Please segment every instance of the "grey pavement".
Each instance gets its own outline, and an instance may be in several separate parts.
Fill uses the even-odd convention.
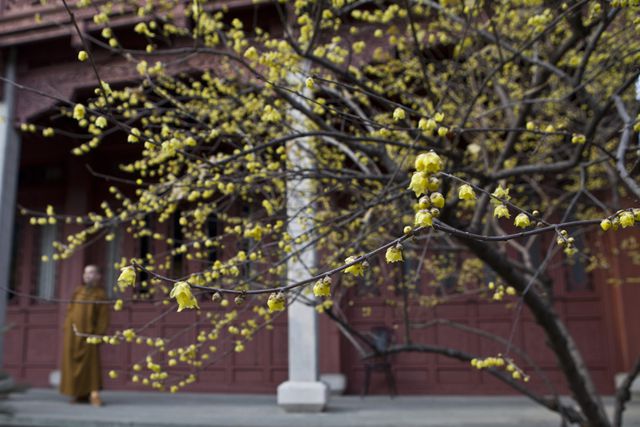
[[[338,426],[353,427],[452,426],[493,427],[511,426],[524,427],[561,426],[557,415],[532,403],[526,398],[514,396],[403,396],[392,399],[386,396],[369,396],[363,399],[357,396],[332,396],[328,411],[318,414],[288,414],[277,407],[274,395],[176,393],[164,394],[151,392],[103,391],[104,408],[94,408],[88,405],[70,405],[67,399],[48,389],[34,389],[22,394],[12,395],[8,400],[0,401],[0,407],[14,411],[12,416],[0,415],[0,426],[109,427],[135,426],[150,427],[201,427],[205,426],[274,427],[300,426],[305,427]],[[629,405],[625,414],[625,426],[640,427],[640,400],[636,397]]]

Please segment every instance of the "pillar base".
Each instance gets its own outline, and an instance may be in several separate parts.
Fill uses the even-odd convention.
[[[278,386],[277,393],[277,404],[287,412],[320,412],[324,410],[328,402],[329,388],[325,383],[317,381],[286,381]]]
[[[320,375],[320,381],[324,382],[328,386],[330,394],[335,395],[341,395],[345,393],[346,387],[346,375],[339,373],[327,373]]]

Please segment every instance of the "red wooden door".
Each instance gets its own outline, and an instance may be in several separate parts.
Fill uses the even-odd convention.
[[[614,379],[612,327],[603,298],[607,288],[605,271],[599,270],[589,275],[579,274],[559,264],[550,271],[555,283],[555,308],[571,332],[600,392],[609,393],[613,392]],[[506,354],[506,345],[471,332],[439,323],[437,319],[445,319],[475,329],[479,329],[507,339],[511,336],[515,317],[514,298],[499,302],[484,302],[475,297],[455,298],[454,294],[450,302],[430,308],[418,304],[415,299],[411,300],[409,315],[412,324],[431,326],[411,329],[412,341],[417,344],[428,344],[454,348],[479,357],[495,356],[499,353]],[[514,394],[512,389],[490,375],[474,369],[469,363],[439,355],[423,353],[405,353],[390,356],[399,394]],[[543,333],[525,308],[514,329],[512,344],[527,354],[539,368],[538,372],[511,349],[510,353],[531,377],[530,387],[543,393],[568,392],[567,386],[553,354],[548,347]],[[346,316],[359,332],[369,332],[373,327],[385,325],[393,329],[395,344],[404,343],[404,321],[401,306],[390,306],[384,301],[391,299],[401,302],[397,295],[390,295],[383,292],[380,296],[359,296],[352,292],[345,307]],[[342,344],[342,363],[347,376],[348,392],[359,393],[363,390],[365,370],[360,353],[343,337]],[[373,372],[370,393],[388,393],[386,378],[382,372]]]

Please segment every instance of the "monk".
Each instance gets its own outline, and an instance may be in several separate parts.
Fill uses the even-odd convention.
[[[85,337],[77,335],[74,331],[74,325],[78,333],[102,335],[106,333],[109,320],[109,304],[88,303],[91,301],[104,301],[108,299],[104,289],[100,286],[101,276],[99,267],[95,265],[87,265],[83,272],[83,279],[84,285],[79,287],[75,290],[72,298],[74,302],[69,304],[64,325],[64,332],[60,392],[72,397],[72,403],[89,402],[95,406],[101,406],[102,402],[99,395],[99,391],[102,387],[102,376],[100,364],[99,345],[88,344]]]

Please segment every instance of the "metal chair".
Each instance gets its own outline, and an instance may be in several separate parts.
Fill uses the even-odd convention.
[[[370,345],[375,349],[376,355],[365,359],[363,354],[363,361],[365,368],[365,375],[363,389],[361,395],[363,397],[368,394],[371,376],[374,371],[380,371],[384,373],[386,377],[389,393],[392,398],[397,394],[395,379],[392,369],[391,363],[388,352],[391,345],[393,331],[385,326],[378,326],[372,328],[371,332],[366,335],[370,338]]]

